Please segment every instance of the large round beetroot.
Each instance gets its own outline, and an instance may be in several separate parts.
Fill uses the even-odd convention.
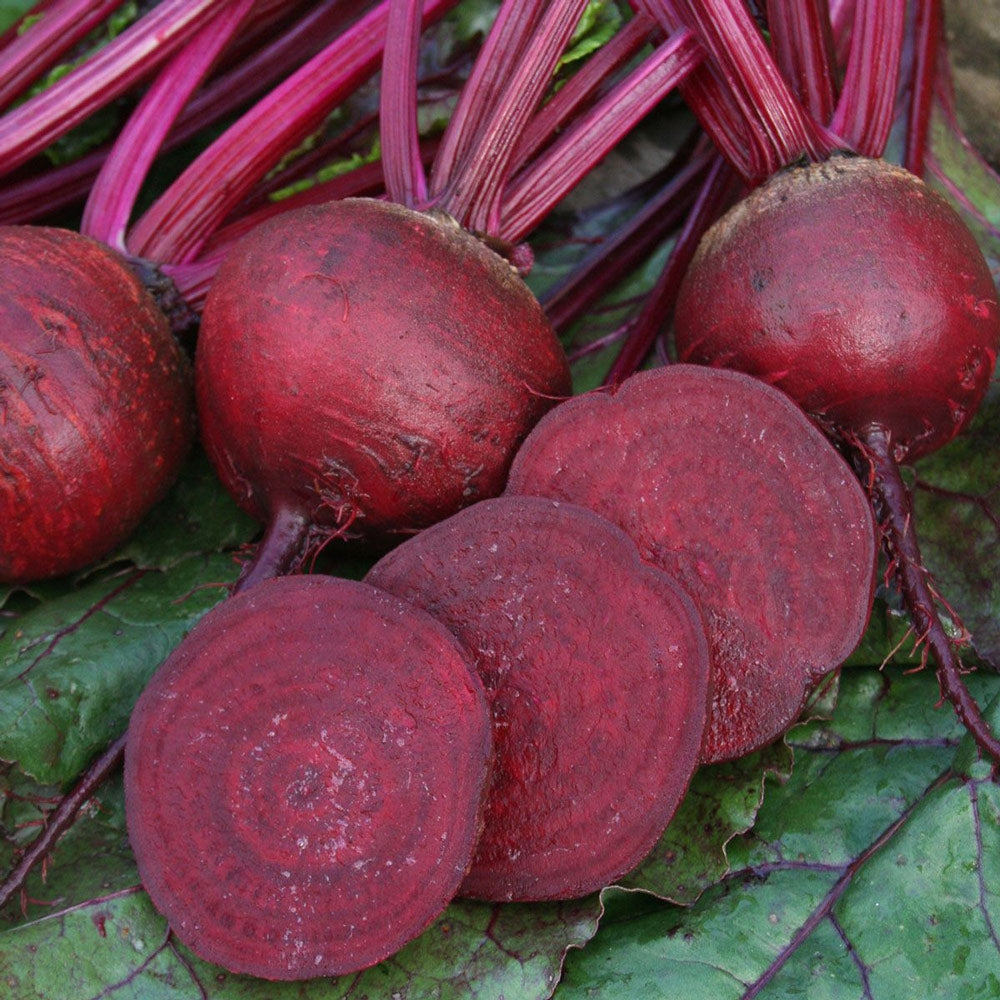
[[[677,364],[631,377],[613,394],[592,394],[568,400],[544,418],[522,446],[511,469],[508,493],[546,496],[581,504],[619,524],[636,541],[644,558],[676,576],[705,614],[713,661],[713,703],[702,752],[706,762],[736,758],[775,739],[795,720],[817,680],[840,664],[856,645],[867,622],[873,597],[876,541],[870,506],[851,469],[822,434],[787,397],[756,379],[735,372]]]
[[[0,227],[0,524],[0,582],[20,583],[68,573],[86,566],[121,544],[175,478],[193,437],[193,401],[189,366],[158,308],[123,260],[102,244],[70,231],[38,227]]]
[[[251,514],[290,535],[303,524],[373,539],[413,532],[474,501],[500,492],[514,448],[553,401],[571,391],[566,359],[538,303],[506,261],[454,223],[387,202],[353,199],[287,212],[257,228],[236,247],[219,271],[206,305],[196,360],[197,395],[204,443],[226,487]]]
[[[466,896],[494,900],[537,900],[579,897],[609,884],[636,865],[654,846],[683,796],[698,759],[708,700],[708,652],[700,617],[688,598],[665,573],[641,562],[636,547],[619,528],[583,508],[536,498],[503,497],[481,502],[413,537],[379,560],[365,579],[422,607],[444,622],[469,649],[486,687],[493,718],[494,766],[484,809],[484,827],[471,869],[460,890]]]
[[[731,367],[754,374],[784,390],[805,409],[839,431],[860,437],[879,427],[890,436],[896,459],[911,461],[941,446],[967,425],[987,389],[1000,345],[1000,310],[990,270],[972,234],[946,200],[909,172],[880,160],[838,157],[825,162],[782,171],[738,204],[705,235],[681,286],[675,316],[677,350],[681,360]]]
[[[458,643],[438,621],[396,598],[353,581],[301,576],[263,582],[212,610],[159,670],[136,705],[128,732],[125,773],[128,828],[144,886],[179,938],[205,959],[236,971],[273,979],[294,979],[356,971],[388,956],[425,928],[450,901],[471,860],[489,757],[490,730],[483,690]]]

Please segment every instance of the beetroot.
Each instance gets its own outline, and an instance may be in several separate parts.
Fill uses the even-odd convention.
[[[818,418],[857,437],[879,427],[890,436],[896,460],[913,460],[943,445],[968,424],[989,383],[1000,341],[1000,314],[991,273],[971,233],[944,199],[909,172],[878,159],[836,157],[826,162],[782,171],[736,206],[705,235],[680,290],[675,317],[676,346],[681,360],[739,368],[777,385]]]
[[[495,762],[484,811],[484,828],[470,872],[460,888],[463,895],[492,900],[537,900],[579,897],[609,884],[636,865],[653,847],[680,801],[697,761],[707,708],[709,656],[699,616],[687,596],[662,572],[641,562],[634,544],[614,525],[579,507],[536,498],[503,497],[481,502],[415,536],[378,561],[365,580],[427,609],[457,635],[474,657],[492,709]]]
[[[415,531],[476,500],[500,492],[514,448],[554,399],[570,393],[569,366],[535,298],[504,260],[454,223],[383,201],[352,199],[288,212],[256,228],[225,261],[208,297],[196,358],[197,398],[205,446],[227,488],[250,513],[271,525],[284,541],[314,526],[322,536],[340,531],[373,540]]]
[[[490,724],[482,687],[455,639],[426,613],[360,583],[301,575],[263,582],[212,610],[159,670],[135,707],[128,733],[125,773],[128,829],[144,886],[179,938],[200,956],[232,970],[271,979],[295,979],[356,971],[383,959],[421,932],[450,901],[472,858],[490,750]]]
[[[54,228],[0,227],[0,521],[4,526],[0,548],[0,582],[22,583],[76,571],[119,546],[174,480],[193,437],[193,406],[190,369],[162,314],[122,258],[99,243],[75,233]]]
[[[713,702],[701,756],[709,763],[739,757],[775,739],[797,717],[814,685],[853,651],[866,625],[873,596],[876,544],[870,507],[848,464],[788,398],[763,383],[741,374],[678,364],[630,377],[617,392],[576,397],[547,414],[528,438],[513,462],[507,492],[541,495],[582,504],[619,524],[637,543],[643,557],[676,577],[700,606],[707,621],[713,665]]]

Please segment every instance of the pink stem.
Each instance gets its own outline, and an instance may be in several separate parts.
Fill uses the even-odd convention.
[[[906,138],[903,166],[917,176],[924,176],[926,153],[932,106],[934,98],[936,73],[939,54],[944,44],[941,0],[917,0],[915,13],[913,62],[911,96],[907,118]]]
[[[878,157],[884,153],[893,121],[904,32],[906,0],[858,0],[852,31],[851,47],[846,70],[844,85],[829,129],[848,147],[865,156]]]
[[[815,121],[826,123],[833,117],[836,104],[835,61],[833,37],[827,0],[769,0],[767,6],[768,26],[776,60],[797,99]]]
[[[535,29],[545,7],[545,0],[504,0],[491,29],[485,40],[447,126],[430,176],[430,195],[437,196],[452,183],[459,165],[466,157],[485,113],[493,106],[506,85],[527,40]]]
[[[730,197],[734,184],[734,176],[724,158],[717,156],[703,184],[695,205],[689,213],[656,283],[648,295],[638,318],[605,380],[605,385],[615,385],[638,370],[649,353],[657,336],[666,328],[673,310],[680,285],[703,234],[722,212]]]
[[[123,93],[137,82],[150,74],[212,16],[225,0],[166,0],[58,82],[0,117],[0,172],[8,173],[42,150],[56,138]]]
[[[540,300],[552,326],[559,332],[564,331],[629,274],[682,222],[690,210],[712,154],[704,150],[697,154],[634,214],[626,224],[604,238],[598,248],[587,256],[560,282],[544,294]]]
[[[254,184],[286,154],[318,127],[330,111],[378,69],[388,20],[388,5],[383,2],[324,49],[242,117],[191,164],[135,225],[127,241],[133,253],[156,261],[182,263],[194,260],[207,238],[251,190]],[[443,15],[457,0],[430,0],[425,9],[425,24]]]
[[[435,198],[435,203],[449,212],[466,228],[496,236],[499,228],[500,201],[521,134],[536,111],[551,80],[555,67],[585,8],[587,0],[552,0],[512,71],[505,87],[492,107],[485,109],[467,153],[447,189]]]
[[[681,13],[708,50],[747,127],[750,140],[747,180],[757,183],[783,167],[805,156],[817,161],[829,155],[836,147],[821,125],[812,119],[795,97],[780,71],[742,0],[676,0]]]
[[[380,100],[380,125],[386,186],[391,199],[411,209],[427,199],[427,182],[420,151],[417,117],[417,85],[419,45],[421,30],[422,0],[390,0],[389,14],[382,68]]]
[[[81,231],[126,254],[125,234],[134,205],[148,172],[166,136],[193,91],[197,88],[254,5],[255,0],[235,0],[222,9],[162,70],[145,93],[117,138],[94,184],[84,210]]]
[[[603,99],[514,179],[505,192],[500,236],[515,243],[525,237],[569,190],[591,169],[655,106],[697,65],[703,52],[689,31],[683,31],[663,43]]]
[[[5,107],[16,98],[91,30],[122,4],[123,0],[58,0],[46,7],[42,17],[21,34],[11,40],[0,54],[0,107]]]
[[[586,108],[614,77],[652,38],[657,29],[651,19],[641,13],[635,16],[588,60],[531,119],[520,140],[513,158],[513,169],[519,169],[559,132],[568,121]]]
[[[216,77],[191,98],[165,140],[163,150],[170,150],[191,138],[208,125],[250,101],[298,66],[322,47],[320,40],[342,30],[358,9],[369,5],[363,0],[326,0],[293,25],[287,28],[273,42],[228,71]],[[77,202],[86,196],[111,148],[107,146],[86,154],[77,161],[48,169],[35,176],[8,182],[0,191],[0,224],[11,224],[29,222]]]

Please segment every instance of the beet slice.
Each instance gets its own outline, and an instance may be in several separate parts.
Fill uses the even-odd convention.
[[[508,482],[508,493],[541,495],[579,503],[618,523],[636,542],[644,558],[674,575],[699,604],[706,619],[713,660],[713,702],[702,759],[713,762],[736,758],[776,739],[797,716],[818,680],[841,663],[857,644],[867,623],[873,597],[877,546],[870,506],[851,469],[824,436],[784,394],[742,373],[676,364],[631,377],[615,393],[582,395],[560,405],[538,424],[515,458]]]
[[[521,901],[578,897],[605,886],[635,866],[653,847],[681,800],[697,762],[708,702],[708,650],[699,615],[687,595],[663,573],[640,561],[636,547],[618,527],[582,508],[535,498],[502,497],[481,502],[418,534],[381,559],[365,579],[425,608],[451,628],[471,652],[487,690],[493,717],[494,767],[484,810],[484,830],[461,894],[479,899]]]
[[[121,545],[175,480],[194,437],[194,401],[190,365],[153,300],[120,255],[100,243],[72,231],[48,227],[0,226],[0,525],[0,583],[19,584],[66,574],[85,567]]]
[[[137,704],[129,727],[125,766],[127,822],[143,884],[177,936],[203,958],[237,972],[281,980],[347,973],[376,963],[419,934],[452,899],[472,857],[490,752],[490,724],[483,689],[464,651],[441,623],[396,598],[356,582],[304,575],[262,582],[211,611],[158,671]]]

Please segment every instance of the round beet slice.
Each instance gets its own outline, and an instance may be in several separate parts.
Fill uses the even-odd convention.
[[[479,814],[490,753],[490,720],[481,684],[459,644],[438,621],[396,598],[354,581],[304,576],[262,582],[211,611],[158,671],[135,707],[128,734],[125,769],[128,830],[145,888],[178,937],[203,958],[237,972],[284,980],[345,973],[373,965],[419,934],[447,906],[467,870],[480,826]]]
[[[579,503],[618,523],[636,542],[644,558],[674,575],[703,609],[713,660],[713,703],[702,756],[708,763],[737,758],[776,739],[798,715],[817,681],[840,664],[858,643],[867,623],[873,596],[877,546],[870,506],[851,469],[825,437],[784,394],[742,373],[677,364],[632,376],[613,394],[589,394],[563,403],[540,422],[515,458],[507,492],[545,496]]]
[[[573,898],[606,886],[636,865],[652,848],[675,811],[697,762],[708,703],[708,650],[700,619],[690,599],[668,576],[641,561],[635,546],[616,526],[579,507],[536,498],[504,497],[479,503],[408,540],[373,566],[366,580],[427,609],[449,627],[472,653],[487,691],[493,718],[494,766],[484,809],[484,828],[471,869],[460,890],[464,896],[501,901]]]

